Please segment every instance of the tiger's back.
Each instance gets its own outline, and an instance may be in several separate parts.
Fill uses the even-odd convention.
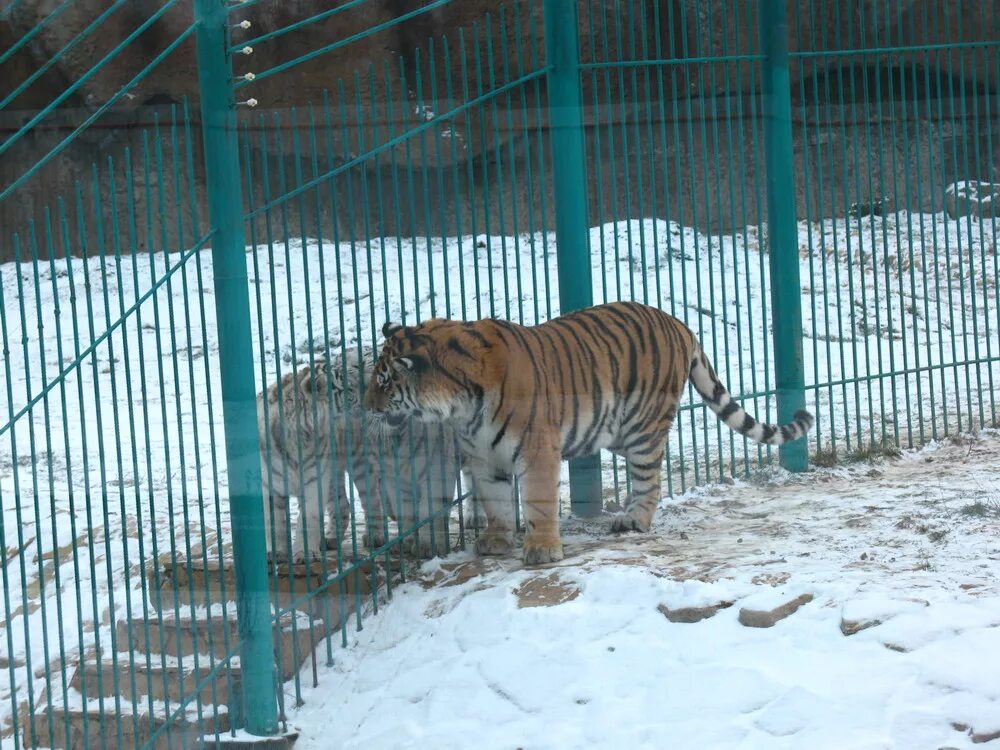
[[[658,501],[666,440],[688,381],[727,426],[755,441],[775,445],[802,437],[812,425],[812,415],[800,411],[791,424],[779,426],[758,423],[734,401],[718,378],[692,332],[681,321],[657,309],[635,302],[618,302],[582,309],[530,328],[501,320],[466,322],[436,319],[413,327],[385,326],[386,341],[366,397],[368,407],[392,414],[444,420],[457,429],[478,498],[493,498],[495,522],[479,540],[480,551],[499,552],[509,549],[512,532],[511,520],[503,513],[501,499],[509,497],[514,476],[521,479],[527,529],[524,560],[531,563],[561,559],[557,510],[559,463],[563,459],[609,450],[625,457],[633,482],[625,511],[613,521],[614,530],[648,530]]]

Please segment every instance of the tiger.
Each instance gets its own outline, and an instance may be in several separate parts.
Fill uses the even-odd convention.
[[[391,428],[377,415],[367,416],[361,406],[361,387],[371,374],[375,350],[355,347],[328,361],[317,360],[283,376],[258,395],[258,434],[261,462],[267,553],[288,548],[288,496],[299,498],[298,530],[291,546],[291,560],[296,563],[321,557],[321,543],[329,550],[337,549],[342,535],[350,529],[350,500],[345,490],[344,475],[349,469],[364,506],[368,541],[375,550],[385,545],[385,516],[400,520],[400,533],[412,530],[416,523],[438,511],[443,513],[401,542],[402,551],[429,558],[446,551],[449,521],[444,508],[452,502],[459,472],[454,432],[444,425],[394,424]],[[334,528],[324,536],[324,514]]]
[[[635,302],[614,302],[580,309],[531,327],[496,318],[470,321],[435,318],[410,327],[388,321],[382,328],[384,342],[364,397],[366,407],[394,424],[410,419],[449,424],[456,432],[473,491],[486,516],[486,527],[474,546],[479,555],[508,554],[513,547],[513,478],[519,480],[525,523],[522,557],[526,566],[557,562],[564,557],[558,517],[558,489],[561,461],[608,450],[625,458],[633,486],[622,511],[613,515],[611,532],[648,531],[660,499],[662,466],[667,440],[687,381],[724,424],[755,442],[775,446],[803,438],[813,426],[813,417],[807,410],[796,410],[792,422],[780,426],[758,422],[737,403],[720,381],[694,333],[681,320],[651,306]]]

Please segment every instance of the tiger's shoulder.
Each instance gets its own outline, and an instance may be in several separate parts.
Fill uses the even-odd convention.
[[[342,352],[338,351],[332,352],[329,361],[324,357],[316,359],[284,374],[269,385],[259,396],[270,408],[281,402],[286,404],[303,400],[325,402],[331,399],[340,402],[345,406],[359,405],[363,384],[371,375],[375,352],[371,346],[348,348]]]

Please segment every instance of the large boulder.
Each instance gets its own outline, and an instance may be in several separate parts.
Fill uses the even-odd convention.
[[[992,218],[1000,216],[1000,184],[973,180],[952,183],[945,191],[945,203],[947,212],[951,218],[957,219],[969,216],[980,218]]]

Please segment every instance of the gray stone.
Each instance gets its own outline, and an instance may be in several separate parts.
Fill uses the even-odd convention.
[[[771,627],[792,614],[803,605],[809,602],[815,597],[810,593],[804,593],[777,607],[765,610],[742,608],[739,613],[739,622],[745,626],[749,627],[764,628]]]
[[[841,618],[840,629],[843,635],[848,636],[853,635],[863,630],[883,624],[882,621],[876,618],[852,619],[851,620]]]
[[[658,605],[657,609],[671,622],[680,623],[695,623],[713,616],[720,610],[732,606],[732,602],[727,601],[723,601],[714,604],[697,607],[692,607],[670,608],[663,604]]]
[[[967,216],[989,218],[1000,216],[1000,184],[973,180],[952,183],[945,191],[945,201],[947,212],[952,219],[959,219]]]
[[[971,739],[974,744],[978,744],[990,742],[997,739],[1000,739],[1000,729],[996,729],[991,731],[978,731],[974,729],[971,732]]]

